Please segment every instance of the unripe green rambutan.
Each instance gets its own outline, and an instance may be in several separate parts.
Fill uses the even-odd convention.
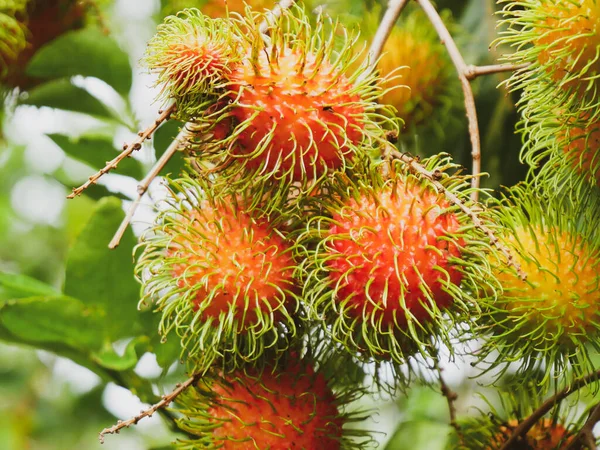
[[[261,185],[268,189],[284,191],[294,184],[302,191],[331,172],[351,166],[364,155],[364,147],[377,148],[384,142],[385,134],[382,125],[386,122],[393,130],[395,123],[385,117],[386,108],[376,103],[382,91],[376,86],[374,75],[361,69],[348,74],[348,69],[356,57],[353,53],[353,39],[348,38],[344,29],[325,22],[324,16],[317,17],[317,25],[313,27],[305,12],[299,7],[292,7],[276,19],[267,14],[255,14],[245,18],[239,25],[245,40],[245,59],[230,73],[227,91],[221,98],[222,102],[195,122],[201,130],[204,122],[208,128],[223,125],[229,128],[225,141],[215,141],[211,149],[204,138],[198,146],[200,159],[220,175],[221,180],[237,189],[246,188],[248,184]],[[270,37],[266,42],[258,26],[264,19],[269,23]],[[333,30],[342,35],[342,43]]]
[[[297,288],[295,276],[296,265],[293,258],[294,246],[265,219],[257,220],[243,211],[244,198],[210,198],[210,187],[188,179],[172,182],[173,191],[166,209],[159,214],[155,226],[143,236],[141,244],[143,251],[138,260],[136,272],[143,285],[143,303],[153,303],[162,314],[160,333],[165,336],[173,328],[181,338],[185,356],[200,370],[205,369],[218,357],[226,357],[234,367],[241,361],[257,362],[268,348],[285,350],[287,339],[293,337],[296,331],[294,315],[298,309]]]
[[[498,222],[506,231],[499,237],[511,250],[527,277],[524,282],[512,269],[501,264],[495,265],[494,272],[504,291],[490,307],[483,317],[481,332],[490,334],[480,355],[483,359],[489,352],[500,352],[493,365],[506,364],[520,360],[519,373],[525,376],[538,368],[548,377],[565,377],[565,366],[570,364],[575,374],[587,373],[593,365],[585,348],[588,344],[597,348],[600,328],[600,236],[597,231],[598,208],[596,203],[575,205],[546,198],[537,188],[517,187],[495,212]]]
[[[347,388],[338,393],[331,389],[331,382],[321,370],[316,370],[307,358],[299,359],[293,354],[285,364],[265,368],[261,373],[254,370],[238,371],[222,376],[207,376],[177,400],[179,407],[178,412],[185,416],[177,422],[184,431],[198,438],[177,442],[178,449],[194,449],[198,448],[242,450],[267,449],[273,450],[304,449],[325,449],[330,450],[363,448],[365,439],[364,432],[344,430],[346,424],[357,421],[358,417],[343,412],[344,406],[355,398],[357,392]],[[352,440],[357,435],[363,439]]]
[[[360,351],[365,359],[386,360],[401,364],[418,349],[424,353],[431,348],[431,336],[436,336],[447,342],[448,325],[442,317],[466,311],[477,314],[471,294],[481,287],[493,284],[485,258],[488,249],[479,231],[473,228],[468,217],[451,203],[427,181],[409,174],[399,161],[390,167],[387,175],[375,169],[364,179],[357,181],[339,180],[339,185],[332,187],[332,193],[321,207],[325,211],[310,218],[307,230],[301,238],[307,253],[307,281],[305,285],[305,296],[314,318],[324,320],[332,337],[343,345],[353,354]],[[435,158],[424,162],[433,170],[438,169],[447,189],[466,202],[469,189],[464,178],[457,175],[442,175],[441,168],[452,169],[452,164],[446,159]]]
[[[213,104],[222,92],[233,69],[240,61],[243,54],[239,37],[233,21],[224,19],[210,19],[196,9],[187,9],[175,16],[169,16],[158,28],[157,34],[149,41],[145,61],[151,71],[158,74],[157,84],[162,86],[161,97],[175,99],[177,107],[177,116],[182,120],[187,120],[203,112],[209,104]]]

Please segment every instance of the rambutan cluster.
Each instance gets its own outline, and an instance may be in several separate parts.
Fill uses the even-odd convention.
[[[187,122],[189,156],[187,174],[168,183],[169,194],[153,225],[142,237],[136,272],[143,287],[142,307],[152,307],[162,314],[159,332],[165,338],[182,340],[182,358],[192,372],[203,376],[179,401],[180,425],[193,438],[181,442],[181,448],[290,448],[290,441],[300,448],[362,448],[346,425],[353,419],[344,410],[344,404],[362,391],[357,383],[340,383],[339,365],[351,361],[361,366],[388,364],[399,377],[390,389],[407,387],[401,366],[419,358],[437,357],[441,342],[451,347],[451,333],[466,333],[479,315],[479,303],[489,301],[497,290],[489,255],[496,253],[484,218],[474,221],[471,180],[445,154],[417,162],[424,172],[410,171],[407,163],[389,155],[400,126],[383,98],[385,79],[379,78],[366,62],[356,68],[361,56],[353,53],[357,38],[319,14],[314,20],[298,5],[277,15],[246,10],[245,15],[211,19],[195,8],[167,18],[149,45],[146,62],[157,75],[161,98],[173,102],[176,117]]]

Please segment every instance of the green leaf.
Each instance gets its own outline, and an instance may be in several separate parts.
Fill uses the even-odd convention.
[[[112,345],[108,345],[99,352],[93,354],[92,359],[101,366],[107,369],[119,371],[124,371],[134,368],[139,360],[139,356],[145,352],[138,350],[141,348],[147,347],[150,340],[147,336],[140,336],[130,341],[127,346],[123,355],[119,355],[113,348]]]
[[[408,421],[400,424],[392,437],[386,446],[384,450],[394,450],[406,448],[413,450],[444,450],[449,436],[450,428],[447,424],[425,421]]]
[[[126,95],[130,91],[132,80],[132,72],[129,62],[128,56],[113,39],[94,28],[86,28],[66,33],[44,46],[35,53],[26,70],[27,75],[46,79],[54,79],[79,75],[95,77],[104,81],[122,95]]]
[[[40,107],[45,106],[58,109],[82,113],[103,118],[114,118],[112,112],[99,100],[84,89],[74,85],[67,79],[60,79],[47,82],[36,87],[24,94],[24,98],[19,101],[20,104],[29,105]]]
[[[0,301],[27,297],[49,295],[56,295],[60,294],[55,288],[40,281],[24,275],[0,272]]]
[[[70,138],[69,136],[58,134],[50,134],[49,137],[71,157],[77,160],[85,163],[98,170],[104,167],[108,161],[118,155],[111,139],[101,136],[82,136],[78,138]],[[130,176],[140,180],[144,175],[144,171],[141,164],[136,160],[132,158],[125,158],[113,172],[118,174]]]
[[[53,296],[38,296],[6,301],[0,308],[0,324],[19,342],[30,344],[58,344],[84,351],[88,351],[101,348],[104,338],[104,332],[105,312],[95,308],[91,308],[75,298],[64,296],[57,295]]]
[[[108,249],[108,244],[124,217],[124,213],[121,208],[121,201],[114,197],[108,197],[99,201],[93,214],[70,250],[67,259],[64,292],[68,295],[79,298],[87,305],[99,307],[107,311],[107,321],[106,325],[109,335],[114,339],[131,336],[137,334],[139,287],[134,278],[132,252],[136,241],[131,230],[127,228],[119,246],[113,250]]]
[[[157,130],[154,135],[154,146],[157,158],[161,157],[184,125],[181,121],[171,120],[170,121],[163,123]],[[176,176],[180,175],[185,166],[185,161],[182,152],[177,152],[169,161],[160,173],[162,176],[169,174]]]

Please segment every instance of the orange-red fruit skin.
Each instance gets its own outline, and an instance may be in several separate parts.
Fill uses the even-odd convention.
[[[440,239],[458,230],[461,226],[455,214],[440,212],[450,205],[436,194],[417,185],[400,186],[393,190],[388,189],[380,193],[376,201],[371,197],[363,195],[357,200],[350,200],[342,212],[334,215],[328,236],[339,236],[332,240],[330,247],[331,258],[327,262],[333,284],[339,283],[338,301],[348,300],[348,313],[360,317],[366,314],[381,314],[383,324],[407,324],[401,301],[404,297],[405,307],[418,321],[427,321],[431,316],[422,303],[428,304],[421,289],[422,285],[427,285],[439,310],[446,308],[452,303],[452,296],[443,289],[446,276],[437,270],[436,266],[443,268],[448,274],[447,281],[456,285],[460,284],[463,275],[447,260],[460,256],[460,246],[464,245],[463,239],[451,240]],[[387,281],[387,301],[385,294]]]
[[[216,293],[202,312],[202,320],[211,317],[217,318],[235,305],[235,317],[246,326],[257,321],[257,309],[268,315],[272,310],[276,316],[284,300],[282,292],[294,290],[294,263],[286,242],[280,237],[272,232],[268,224],[256,221],[242,213],[233,214],[227,207],[216,208],[204,203],[201,208],[202,213],[196,212],[189,217],[182,218],[182,228],[192,227],[196,232],[174,237],[168,256],[182,259],[182,263],[174,265],[173,274],[177,279],[180,288],[197,288],[193,301],[197,308],[206,301],[209,293],[214,289]]]
[[[221,424],[213,430],[214,439],[225,450],[245,450],[268,449],[272,450],[307,449],[335,450],[340,448],[343,420],[340,416],[335,401],[335,397],[322,374],[315,373],[312,367],[297,362],[278,374],[266,369],[257,379],[238,372],[227,378],[228,383],[217,384],[211,389],[218,403],[208,408],[207,413],[213,422]]]
[[[289,174],[290,178],[296,181],[304,179],[307,173],[311,178],[320,176],[327,168],[332,169],[340,167],[345,157],[351,158],[351,147],[360,143],[363,135],[361,118],[364,113],[359,94],[350,92],[354,86],[349,80],[330,64],[324,61],[316,62],[313,54],[308,54],[304,65],[299,51],[286,48],[280,52],[276,61],[271,61],[262,51],[257,58],[258,75],[249,58],[231,74],[231,98],[236,102],[230,113],[238,124],[249,124],[239,135],[232,150],[235,155],[243,156],[247,167],[253,169],[261,168],[269,173]],[[262,153],[258,151],[268,134],[272,132],[272,138]]]

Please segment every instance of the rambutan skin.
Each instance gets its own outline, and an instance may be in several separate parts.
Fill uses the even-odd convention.
[[[138,259],[136,269],[137,276],[142,284],[142,305],[153,304],[163,315],[158,331],[166,337],[173,330],[182,340],[182,354],[196,370],[206,370],[216,359],[229,355],[232,370],[240,363],[260,363],[263,353],[268,349],[284,352],[302,320],[298,294],[300,290],[296,276],[297,266],[294,259],[294,245],[265,217],[257,219],[245,211],[246,197],[214,197],[210,183],[202,184],[190,177],[171,182],[172,193],[166,201],[167,206],[158,214],[155,225],[142,236],[140,246],[143,250]]]
[[[278,53],[274,62],[264,53],[260,53],[254,62],[250,56],[231,74],[230,97],[235,103],[230,112],[236,123],[244,124],[234,143],[233,157],[243,156],[245,165],[251,169],[290,175],[292,180],[301,180],[307,176],[317,178],[328,169],[335,169],[341,166],[345,157],[352,158],[351,147],[359,144],[363,136],[363,117],[365,110],[359,94],[354,91],[354,84],[327,61],[319,61],[314,54],[302,54],[299,49],[283,48]]]
[[[526,318],[525,322],[530,330],[541,329],[546,336],[539,339],[553,341],[557,339],[568,344],[574,335],[585,336],[598,328],[595,323],[600,315],[600,252],[593,250],[578,237],[563,231],[539,227],[519,227],[508,239],[515,251],[522,268],[528,275],[527,281],[523,281],[507,268],[499,267],[496,275],[504,290],[504,294],[499,298],[498,305],[516,319],[522,316]]]
[[[573,442],[574,434],[566,429],[563,425],[556,423],[550,419],[542,419],[539,423],[535,424],[519,442],[520,448],[531,450],[568,450]],[[494,436],[493,441],[485,450],[496,450],[500,449],[509,437],[513,434],[514,430],[519,424],[517,420],[512,419],[505,425],[501,426],[499,432]],[[582,449],[579,445],[575,449]]]
[[[568,126],[567,130],[567,134],[561,141],[564,154],[570,160],[571,164],[575,170],[586,178],[592,180],[600,187],[600,119],[587,126]]]
[[[449,260],[460,256],[460,247],[465,243],[460,239],[454,241],[448,237],[459,230],[460,224],[455,214],[444,212],[450,205],[443,197],[417,184],[393,185],[372,197],[364,194],[349,200],[333,218],[327,239],[326,262],[333,285],[337,287],[336,298],[341,303],[346,303],[347,314],[360,317],[375,315],[385,325],[406,326],[407,313],[420,322],[430,319],[431,301],[442,311],[452,303],[452,296],[444,288],[445,283],[460,284],[462,275]]]
[[[270,368],[259,373],[251,371],[238,371],[229,375],[200,381],[194,392],[183,399],[184,407],[181,411],[188,417],[180,420],[180,426],[190,433],[196,435],[209,448],[252,450],[257,449],[287,450],[291,448],[306,449],[339,449],[343,447],[343,426],[346,420],[339,410],[340,399],[332,392],[324,375],[314,371],[313,367],[304,360],[297,360],[282,367]],[[184,443],[182,448],[192,448],[194,441],[190,440]]]

